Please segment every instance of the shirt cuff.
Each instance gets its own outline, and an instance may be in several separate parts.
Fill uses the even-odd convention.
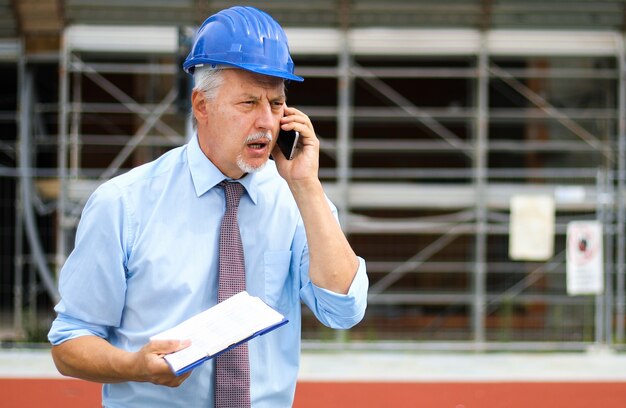
[[[53,322],[50,330],[48,334],[48,339],[52,345],[58,345],[68,340],[88,335],[97,336],[105,339],[107,335],[107,327],[90,324],[66,315],[59,314]]]
[[[341,328],[346,329],[355,325],[360,322],[364,315],[367,303],[368,278],[367,278],[365,262],[362,258],[358,257],[359,266],[347,294],[340,294],[317,286],[311,283],[318,307],[323,310],[325,315],[328,319],[329,326],[333,328]]]

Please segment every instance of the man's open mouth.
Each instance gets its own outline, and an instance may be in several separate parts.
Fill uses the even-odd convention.
[[[248,146],[253,149],[261,149],[265,148],[266,145],[267,147],[267,143],[263,142],[256,142],[252,143],[249,143]]]

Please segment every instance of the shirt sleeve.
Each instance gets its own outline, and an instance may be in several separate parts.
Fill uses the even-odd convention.
[[[54,309],[59,314],[52,325],[48,337],[52,344],[59,344],[67,340],[84,335],[106,336],[110,326],[119,326],[126,293],[126,280],[125,267],[128,254],[129,227],[128,216],[119,188],[111,182],[107,182],[98,188],[90,198],[85,206],[77,231],[75,247],[61,270],[59,284],[61,300]]]
[[[358,268],[347,294],[340,294],[314,285],[308,277],[309,261],[308,246],[304,243],[300,267],[302,285],[300,291],[300,298],[309,307],[320,322],[328,327],[335,329],[348,329],[360,322],[364,316],[367,304],[367,294],[369,283],[366,271],[366,265],[364,259],[357,257],[359,262]],[[328,200],[334,215],[337,219],[337,211],[335,206]]]
[[[318,287],[309,281],[301,290],[301,297],[313,312],[320,322],[329,327],[335,329],[347,329],[352,327],[361,321],[365,313],[367,302],[368,279],[366,273],[366,268],[365,261],[358,256],[359,266],[355,276],[347,294],[339,294],[323,288]]]

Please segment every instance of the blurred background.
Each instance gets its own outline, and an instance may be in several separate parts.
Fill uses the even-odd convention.
[[[305,83],[288,86],[288,102],[310,115],[322,145],[320,175],[329,196],[339,208],[342,225],[356,252],[367,260],[371,287],[365,321],[346,333],[322,328],[305,308],[303,333],[305,349],[410,350],[580,351],[593,347],[624,349],[625,293],[624,273],[626,114],[625,0],[540,0],[306,0],[247,1],[273,15],[287,30],[297,74],[306,77]],[[43,342],[54,313],[57,273],[73,246],[74,233],[85,201],[98,184],[186,142],[191,133],[188,121],[190,80],[180,69],[196,27],[211,13],[238,3],[229,1],[169,0],[0,0],[0,339],[5,346]],[[566,229],[573,221],[593,221],[602,227],[599,250],[602,286],[583,295],[567,292]],[[548,218],[537,221],[543,244],[529,233],[513,244],[511,200],[518,197],[546,197]],[[542,255],[512,256],[512,247],[538,245],[547,250]]]

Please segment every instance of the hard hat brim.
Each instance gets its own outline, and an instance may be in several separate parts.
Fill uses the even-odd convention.
[[[228,66],[241,69],[263,75],[281,78],[292,81],[303,82],[304,78],[301,77],[289,72],[273,69],[267,66],[251,64],[237,64],[230,62],[211,59],[193,58],[193,59],[186,61],[183,66],[184,70],[188,73],[192,75],[196,66],[204,65],[219,66]]]

